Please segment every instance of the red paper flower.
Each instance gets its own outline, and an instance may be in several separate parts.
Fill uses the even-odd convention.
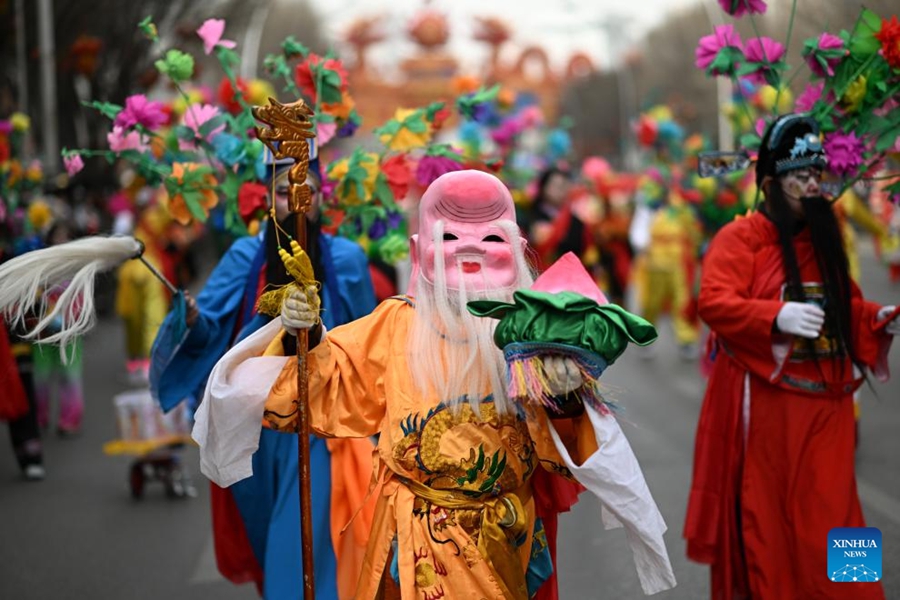
[[[445,105],[434,113],[431,123],[432,129],[435,132],[439,131],[442,127],[446,121],[451,115],[451,111],[449,107]]]
[[[381,170],[384,174],[394,196],[395,200],[400,201],[404,199],[408,193],[410,178],[410,168],[405,154],[397,154],[384,161],[381,166]]]
[[[298,64],[295,70],[295,82],[300,89],[309,99],[316,99],[317,90],[316,79],[319,63],[323,61],[321,56],[311,53],[306,61]],[[327,59],[322,63],[321,68],[333,71],[340,77],[340,89],[346,91],[348,86],[347,81],[347,72],[343,65],[342,61],[335,59]]]
[[[266,186],[262,184],[253,182],[245,182],[239,187],[238,198],[238,210],[245,224],[249,224],[252,220],[261,216],[260,213],[265,213],[268,207]]]
[[[889,20],[883,20],[880,32],[875,37],[882,43],[882,52],[885,59],[894,70],[900,70],[900,23],[895,15]]]
[[[229,113],[234,115],[240,113],[242,109],[237,93],[228,78],[223,78],[220,83],[218,88],[217,95],[219,101],[226,109]],[[236,82],[240,95],[246,102],[248,98],[248,88],[246,83],[241,79],[237,77]]]

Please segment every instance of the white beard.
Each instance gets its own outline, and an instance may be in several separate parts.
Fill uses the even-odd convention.
[[[533,280],[521,246],[513,243],[517,269],[517,280],[511,287],[489,288],[479,292],[461,285],[459,290],[448,289],[443,266],[443,224],[439,220],[434,230],[435,258],[435,283],[428,282],[421,274],[416,283],[416,307],[408,347],[408,362],[413,380],[421,394],[434,394],[454,411],[467,402],[476,414],[480,414],[480,403],[489,393],[499,414],[514,413],[514,403],[509,399],[506,389],[506,364],[502,351],[492,342],[497,319],[476,317],[467,311],[466,305],[469,300],[487,299],[511,302],[514,290],[529,287]],[[510,222],[511,239],[518,240],[518,228]],[[461,265],[457,265],[459,281],[465,281]]]

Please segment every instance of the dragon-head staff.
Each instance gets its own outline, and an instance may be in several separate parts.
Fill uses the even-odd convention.
[[[290,185],[290,199],[289,204],[291,212],[304,212],[309,208],[311,201],[311,192],[305,183],[309,161],[309,139],[315,138],[314,124],[312,118],[315,112],[301,99],[285,105],[270,97],[267,105],[252,107],[252,113],[255,119],[269,127],[256,126],[257,138],[268,147],[276,159],[293,158],[295,163],[288,173]]]

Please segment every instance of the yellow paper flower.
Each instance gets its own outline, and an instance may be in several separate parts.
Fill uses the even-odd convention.
[[[665,105],[658,105],[649,109],[646,114],[655,120],[661,122],[675,120],[671,109]]]
[[[845,93],[841,99],[842,104],[850,113],[857,112],[865,97],[867,88],[867,81],[866,77],[861,75],[854,82],[850,83]]]
[[[431,141],[431,128],[422,118],[422,123],[426,124],[423,132],[414,132],[409,130],[406,126],[402,125],[403,121],[415,113],[417,110],[398,108],[395,113],[393,119],[402,124],[399,129],[394,133],[382,133],[379,138],[380,140],[388,149],[400,152],[405,152],[413,149],[425,147]]]
[[[30,118],[26,114],[19,112],[15,112],[10,117],[10,123],[14,131],[23,132],[30,130]]]
[[[353,206],[364,203],[373,196],[376,182],[379,172],[378,156],[374,153],[365,153],[365,158],[358,163],[365,171],[366,175],[362,183],[365,197],[360,197],[358,187],[355,183],[346,181],[349,170],[350,158],[345,158],[332,164],[328,171],[328,178],[338,182],[335,191],[343,204]]]
[[[775,104],[776,98],[778,98],[778,113],[782,114],[790,112],[793,106],[793,95],[789,89],[782,89],[780,97],[777,90],[774,86],[766,85],[760,88],[758,92],[758,101],[761,108],[768,112],[773,112],[773,108]]]
[[[247,93],[249,105],[259,105],[266,104],[269,97],[278,97],[272,84],[267,81],[259,79],[252,79],[247,85]]]
[[[39,231],[49,224],[53,217],[52,212],[48,204],[42,200],[36,200],[29,205],[27,213],[29,221],[35,230]]]

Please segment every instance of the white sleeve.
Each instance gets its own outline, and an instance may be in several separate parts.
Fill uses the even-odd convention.
[[[270,342],[275,338],[281,327],[279,318],[272,321],[235,346],[218,361],[209,378],[202,401],[196,412],[192,436],[200,447],[201,472],[220,487],[226,487],[252,475],[252,456],[258,448],[264,406],[270,390],[290,357],[282,356],[261,356]]]
[[[550,433],[563,460],[576,479],[601,501],[603,525],[608,528],[624,526],[643,591],[648,595],[672,588],[676,583],[663,537],[667,527],[651,495],[638,462],[614,415],[602,415],[586,404],[586,412],[592,424],[599,449],[580,466],[576,466],[551,422]]]
[[[642,203],[638,203],[634,212],[629,230],[629,240],[633,248],[638,252],[642,252],[649,245],[650,237],[650,230],[652,219],[654,212]]]

